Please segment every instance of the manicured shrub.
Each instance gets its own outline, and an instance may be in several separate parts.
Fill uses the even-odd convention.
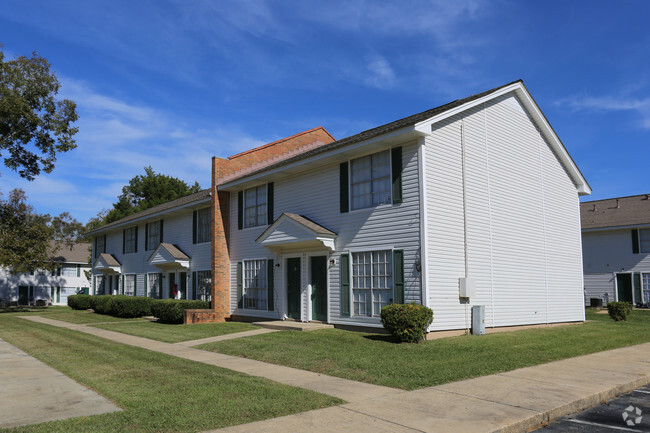
[[[151,307],[152,315],[157,318],[160,323],[183,323],[183,312],[187,309],[206,309],[210,308],[209,302],[197,300],[183,300],[168,299],[164,300],[158,300],[152,303]]]
[[[139,297],[120,295],[111,295],[110,311],[106,313],[116,317],[125,318],[133,318],[152,315],[152,306],[156,301],[155,299],[143,297]]]
[[[393,304],[386,306],[381,309],[381,320],[384,327],[395,337],[401,342],[405,342],[418,343],[424,340],[427,330],[433,319],[433,312],[430,308],[414,303],[408,304]]]
[[[68,306],[76,310],[86,310],[91,308],[90,301],[91,295],[70,295],[67,299]]]
[[[96,296],[92,296],[90,300],[90,304],[95,313],[101,314],[110,315],[112,301],[114,296],[110,295],[100,295]]]
[[[632,304],[625,302],[609,302],[607,306],[608,311],[609,315],[613,320],[618,321],[626,321],[628,317],[632,310]]]

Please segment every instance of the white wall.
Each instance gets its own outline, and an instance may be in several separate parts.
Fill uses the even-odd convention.
[[[12,274],[4,269],[0,269],[0,298],[7,300],[9,302],[17,302],[19,294],[19,286],[23,286],[32,287],[32,291],[34,299],[43,299],[51,297],[54,304],[59,305],[67,305],[67,295],[76,293],[77,289],[91,286],[83,271],[91,269],[88,265],[80,265],[79,277],[75,276],[52,276],[48,270],[43,273],[36,272],[32,275],[25,273]],[[60,299],[57,303],[57,288],[59,287]],[[52,288],[54,288],[54,296],[52,296]]]
[[[461,329],[470,325],[472,305],[486,305],[486,326],[500,326],[584,320],[581,261],[579,207],[577,190],[552,151],[514,96],[507,95],[435,125],[431,136],[425,140],[429,255],[427,266],[429,285],[429,305],[434,311],[433,330]],[[458,278],[465,275],[465,245],[464,214],[467,221],[467,255],[469,276],[477,279],[478,295],[465,305],[459,300]],[[461,140],[461,124],[466,148],[466,208],[464,213]]]

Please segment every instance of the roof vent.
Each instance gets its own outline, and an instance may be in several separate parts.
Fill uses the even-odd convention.
[[[597,206],[594,202],[593,207],[593,208],[594,213],[597,209]]]
[[[616,199],[616,208],[619,209],[620,207],[620,200],[618,199]]]
[[[649,200],[650,198],[650,194],[645,194],[645,199],[643,200]]]

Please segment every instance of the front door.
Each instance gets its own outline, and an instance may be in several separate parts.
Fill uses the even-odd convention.
[[[617,274],[616,276],[618,297],[618,302],[626,302],[633,303],[632,286],[632,274]]]
[[[28,304],[29,290],[28,286],[19,286],[19,291],[18,304],[21,305],[26,305]]]
[[[287,314],[289,318],[300,320],[300,303],[301,281],[301,259],[297,256],[296,258],[287,258],[287,295],[288,309]]]
[[[311,296],[312,302],[312,316],[313,320],[323,321],[327,321],[327,256],[310,256],[311,280],[312,292]]]

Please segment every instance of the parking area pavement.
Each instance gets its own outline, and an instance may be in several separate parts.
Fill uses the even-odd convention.
[[[0,428],[5,428],[82,416],[87,416],[123,410],[110,401],[93,391],[85,387],[5,341],[0,338]]]
[[[601,433],[615,433],[623,431],[636,432],[650,432],[650,385],[638,389],[605,403],[596,406],[578,413],[567,416],[536,431],[540,433],[580,432]]]

